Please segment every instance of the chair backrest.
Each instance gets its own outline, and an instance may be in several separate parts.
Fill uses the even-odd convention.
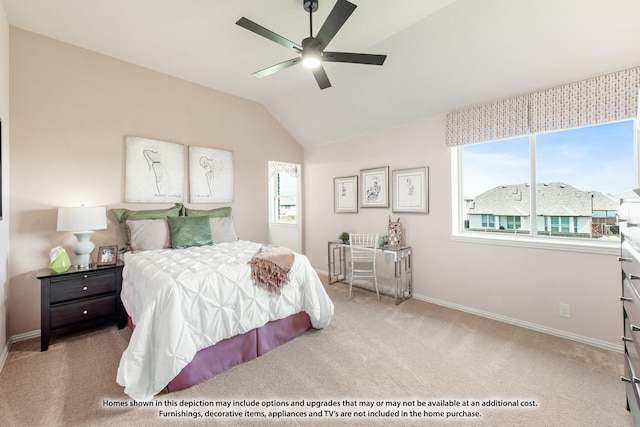
[[[356,277],[363,278],[376,278],[376,250],[378,243],[378,234],[350,234],[350,262],[351,280]]]
[[[371,248],[376,248],[378,244],[379,237],[379,233],[371,234],[357,234],[349,233],[350,239],[349,241],[351,246],[357,246]]]

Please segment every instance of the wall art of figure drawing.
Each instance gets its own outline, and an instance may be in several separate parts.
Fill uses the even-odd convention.
[[[190,203],[229,203],[233,202],[233,154],[231,151],[202,147],[190,146],[189,151]]]
[[[125,202],[148,202],[153,203],[182,202],[184,198],[184,146],[180,144],[132,136],[126,136],[126,177]]]

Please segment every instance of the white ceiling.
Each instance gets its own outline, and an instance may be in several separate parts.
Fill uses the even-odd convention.
[[[640,65],[640,0],[349,0],[359,6],[328,46],[328,50],[389,55],[383,67],[326,62],[325,68],[333,87],[320,91],[310,71],[298,65],[258,80],[251,73],[296,56],[292,51],[234,24],[243,16],[299,44],[309,33],[309,20],[300,0],[4,0],[11,25],[263,104],[303,146],[328,143],[424,117]],[[313,14],[315,34],[337,0],[319,0],[319,11]]]

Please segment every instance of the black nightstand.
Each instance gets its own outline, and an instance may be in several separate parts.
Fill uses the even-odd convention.
[[[122,282],[122,272],[124,265],[121,261],[115,265],[82,269],[71,268],[65,273],[56,273],[47,268],[39,271],[37,277],[41,282],[41,351],[47,351],[49,343],[50,336],[71,332],[92,327],[105,322],[116,322],[120,330],[127,324],[126,312],[122,304],[120,297]]]

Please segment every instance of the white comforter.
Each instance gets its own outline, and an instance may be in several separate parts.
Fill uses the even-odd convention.
[[[117,382],[125,387],[124,392],[136,400],[150,400],[168,384],[193,358],[196,352],[217,342],[262,326],[270,321],[284,318],[301,311],[309,314],[313,328],[327,327],[334,313],[334,307],[316,273],[305,256],[297,253],[290,274],[290,283],[284,286],[280,295],[270,293],[253,284],[248,262],[261,245],[247,240],[209,246],[126,253],[121,298],[136,327],[122,356],[117,375]]]

